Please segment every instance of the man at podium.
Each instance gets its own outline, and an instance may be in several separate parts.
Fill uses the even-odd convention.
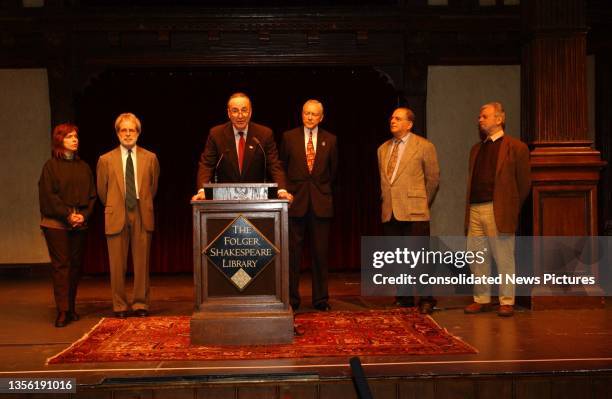
[[[246,94],[238,92],[231,95],[227,104],[227,111],[229,122],[213,127],[209,133],[205,148],[200,158],[197,177],[197,194],[193,196],[193,200],[205,200],[203,185],[210,182],[219,183],[257,183],[264,182],[268,172],[278,187],[278,197],[292,201],[292,195],[286,191],[286,176],[279,158],[272,130],[268,127],[251,122],[252,109],[250,100]]]

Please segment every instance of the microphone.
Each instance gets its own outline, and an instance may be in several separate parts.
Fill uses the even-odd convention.
[[[216,164],[214,171],[214,183],[217,183],[218,179],[217,172],[218,167],[224,156],[227,151],[228,153],[228,150],[226,148],[221,154]]]
[[[258,145],[262,152],[264,157],[264,183],[266,183],[267,179],[267,160],[266,153],[263,148],[259,139],[255,136],[253,136],[253,139],[257,145]]]

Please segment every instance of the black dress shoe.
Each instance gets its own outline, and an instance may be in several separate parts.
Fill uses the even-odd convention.
[[[393,306],[402,307],[413,307],[415,306],[414,299],[411,295],[406,297],[402,296],[397,296]]]
[[[325,302],[314,305],[314,307],[315,309],[321,311],[329,311],[331,310],[331,306],[326,302]]]
[[[425,301],[421,301],[418,306],[420,315],[421,314],[432,314],[434,310],[435,304],[434,302]]]
[[[138,309],[134,312],[137,317],[144,317],[148,316],[148,311],[145,309]]]
[[[65,327],[70,321],[70,317],[67,312],[63,311],[59,311],[57,317],[55,321],[55,327],[62,328],[60,327]]]
[[[127,311],[117,311],[113,313],[116,318],[119,318],[123,319],[129,316]]]

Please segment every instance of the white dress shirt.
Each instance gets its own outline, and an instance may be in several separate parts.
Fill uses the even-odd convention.
[[[485,142],[489,140],[493,142],[497,141],[500,138],[504,136],[504,132],[505,131],[501,130],[496,133],[490,136],[489,136],[482,141]]]

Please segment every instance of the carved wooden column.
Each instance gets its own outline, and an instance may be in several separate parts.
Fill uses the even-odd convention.
[[[596,108],[596,135],[595,140],[603,158],[609,163],[612,159],[612,113],[609,111],[612,110],[612,42],[604,47],[597,50],[596,57],[596,97],[597,101]],[[609,167],[603,169],[600,182],[599,205],[601,210],[599,223],[600,235],[612,236],[612,172]]]
[[[523,132],[532,147],[531,158],[533,186],[533,235],[556,236],[598,235],[597,210],[597,186],[601,169],[605,164],[587,136],[586,36],[585,0],[531,0],[522,2],[524,27],[527,40],[523,48],[522,73],[522,122]],[[557,307],[590,307],[603,305],[603,297],[569,297],[541,296],[534,290],[532,297],[532,308],[537,309]]]

